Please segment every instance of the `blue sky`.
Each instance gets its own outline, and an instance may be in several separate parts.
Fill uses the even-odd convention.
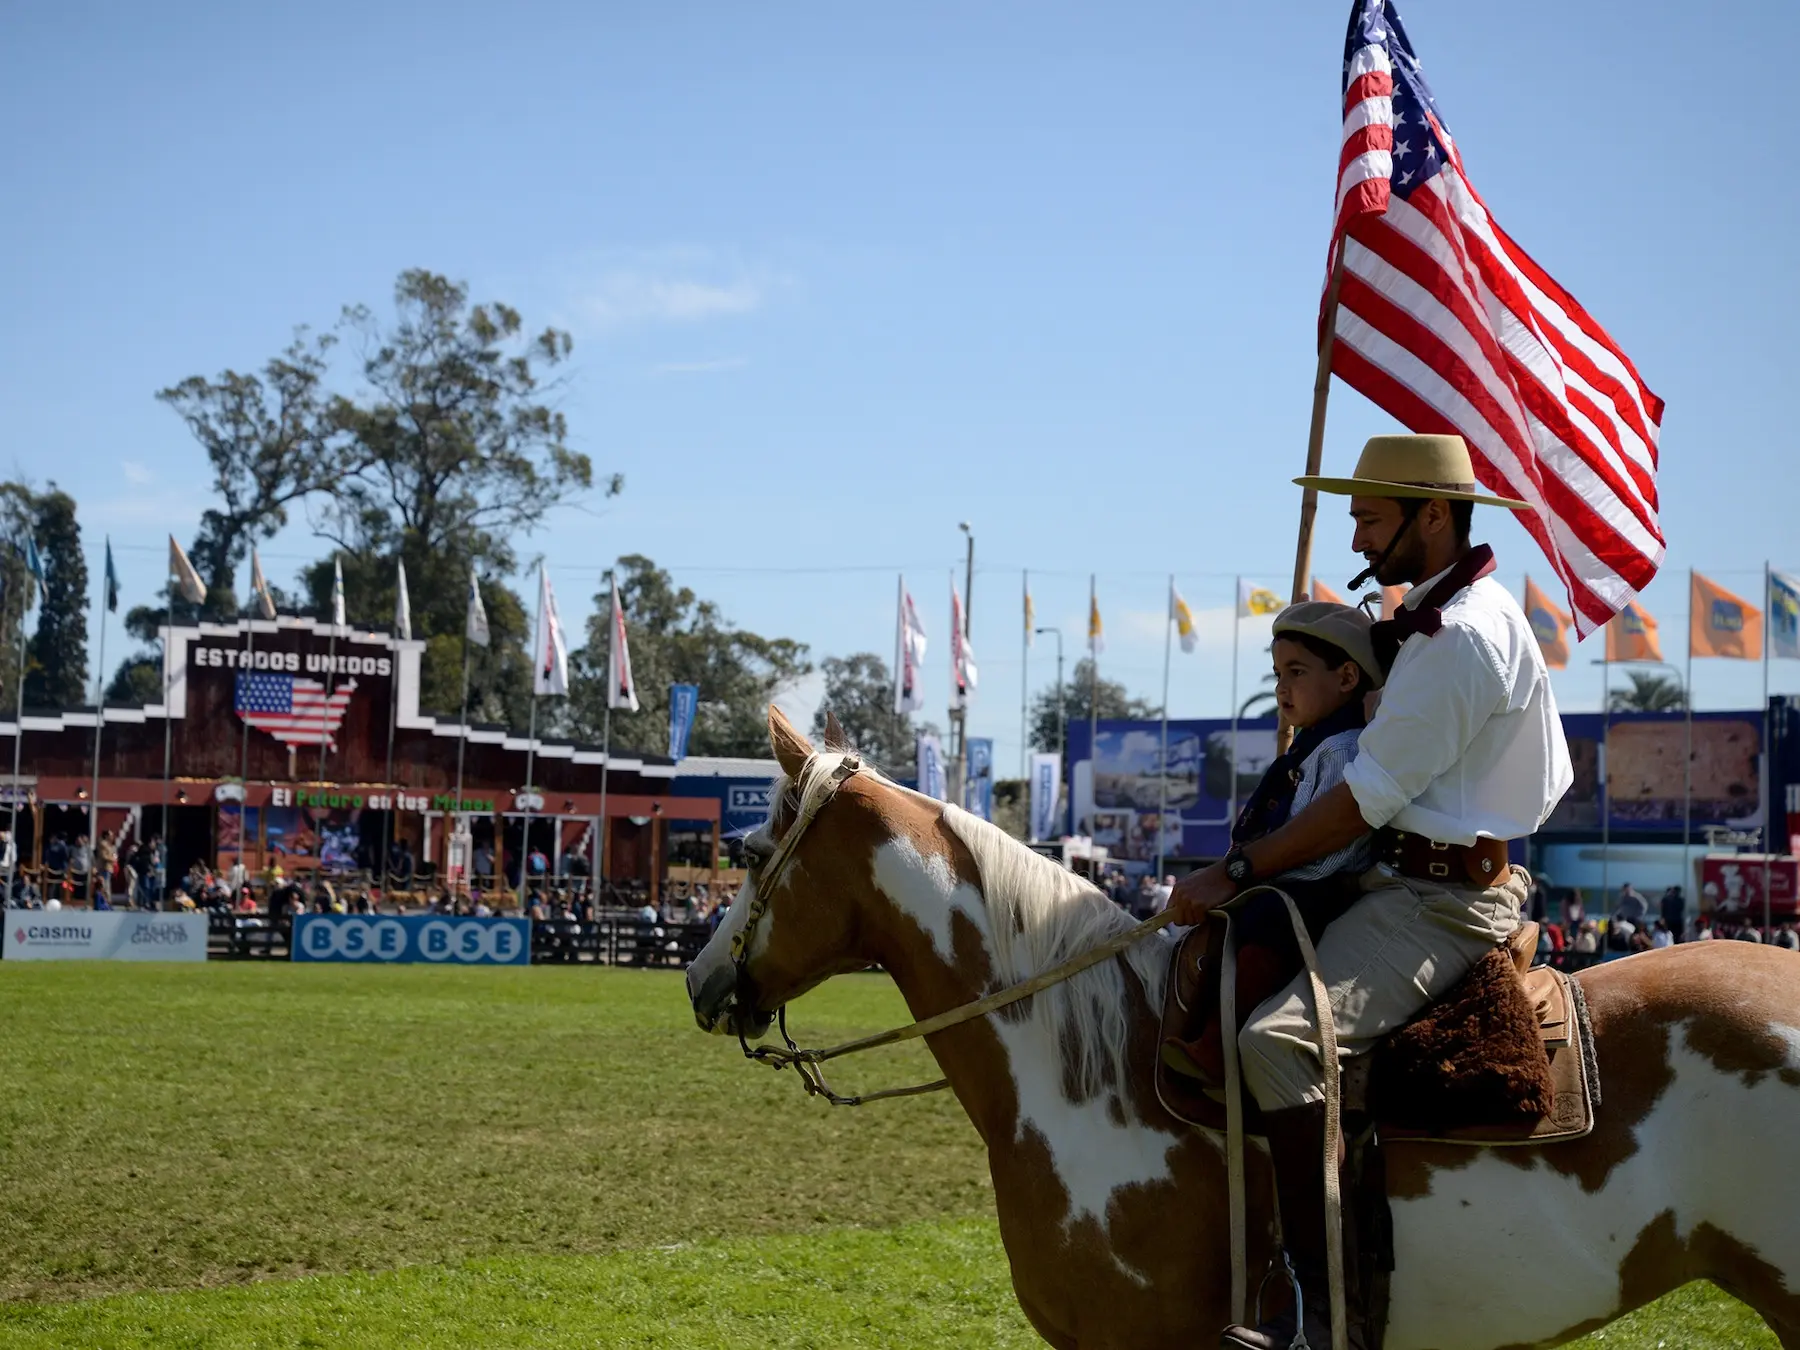
[[[611,557],[646,552],[751,628],[806,640],[818,655],[892,650],[894,572],[903,567],[934,633],[927,690],[944,702],[948,579],[968,519],[978,538],[973,627],[983,680],[972,731],[994,736],[1003,773],[1018,762],[1020,568],[1033,569],[1040,622],[1061,624],[1074,661],[1094,570],[1109,631],[1103,671],[1156,699],[1167,573],[1202,614],[1202,650],[1175,658],[1174,715],[1224,715],[1230,682],[1232,575],[1282,586],[1291,568],[1320,286],[1337,151],[1342,0],[1264,6],[983,4],[408,5],[374,2],[296,6],[66,4],[10,11],[0,45],[0,105],[8,120],[0,386],[10,443],[0,464],[74,492],[96,557],[105,531],[119,548],[128,605],[160,584],[162,535],[190,536],[207,491],[204,458],[153,391],[190,374],[257,367],[301,321],[326,327],[346,301],[383,305],[401,268],[430,266],[576,336],[565,406],[577,445],[628,482],[622,499],[558,513],[521,551],[546,554],[565,614],[578,624]],[[1667,403],[1661,481],[1669,560],[1645,599],[1679,662],[1689,565],[1754,598],[1764,558],[1800,571],[1791,522],[1799,479],[1787,428],[1798,310],[1790,62],[1800,31],[1795,7],[1580,0],[1524,10],[1413,0],[1401,8],[1472,176],[1499,220],[1612,331]],[[1339,385],[1333,392],[1325,463],[1340,470],[1388,419]],[[1708,661],[1695,678],[1699,707],[1750,706],[1761,672]],[[1548,569],[1516,525],[1481,512],[1507,580]],[[1316,568],[1334,586],[1355,570],[1343,517],[1325,499]],[[319,550],[299,526],[264,551],[278,581]],[[1567,707],[1596,707],[1600,681],[1583,653],[1557,686]],[[1264,665],[1259,632],[1245,625],[1240,671],[1247,690]],[[1033,689],[1055,676],[1049,646],[1030,654]],[[1800,667],[1776,663],[1775,688],[1800,689]]]

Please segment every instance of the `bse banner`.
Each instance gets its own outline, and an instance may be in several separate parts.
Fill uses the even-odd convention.
[[[460,917],[447,915],[371,916],[304,914],[295,917],[291,947],[291,959],[297,962],[433,963],[452,965],[490,964],[521,965],[530,963],[530,921],[522,918]]]
[[[38,960],[205,961],[207,946],[207,919],[205,915],[150,912],[7,909],[2,953],[5,960]]]
[[[678,762],[686,757],[688,744],[697,709],[699,687],[691,684],[671,684],[670,689],[670,719],[669,752],[670,758]]]
[[[1058,836],[1058,807],[1061,785],[1061,759],[1055,753],[1037,753],[1032,756],[1029,790],[1029,837],[1033,842]]]

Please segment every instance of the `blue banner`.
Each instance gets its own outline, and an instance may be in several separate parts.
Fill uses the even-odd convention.
[[[316,962],[433,963],[451,965],[526,965],[530,958],[530,921],[522,918],[460,917],[447,915],[363,916],[328,914],[305,914],[295,917],[291,947],[291,960]]]
[[[967,759],[964,798],[965,809],[984,820],[992,820],[993,782],[993,740],[989,738],[969,738],[967,742]]]
[[[669,755],[678,762],[686,756],[689,738],[697,710],[698,686],[690,684],[673,684],[670,688],[670,714]]]

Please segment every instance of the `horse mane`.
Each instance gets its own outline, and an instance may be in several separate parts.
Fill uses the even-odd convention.
[[[944,824],[970,852],[978,872],[988,918],[988,951],[1000,988],[1021,982],[1134,926],[1135,921],[1090,882],[1027,847],[997,827],[954,806],[923,797],[940,811]],[[1066,1057],[1064,1087],[1079,1101],[1093,1100],[1114,1089],[1126,1103],[1131,1023],[1125,966],[1134,974],[1151,1009],[1161,1009],[1167,973],[1168,939],[1161,933],[1023,1002],[1033,1023]],[[800,810],[827,790],[847,751],[818,751],[810,757],[795,780],[781,779],[776,795],[795,790]]]
[[[950,804],[941,806],[943,822],[969,850],[977,865],[989,918],[989,952],[1002,986],[1021,982],[1136,926],[1136,921],[1087,880],[1028,847],[994,825]],[[1126,1103],[1132,1023],[1125,965],[1135,975],[1150,1009],[1162,1007],[1169,955],[1168,940],[1161,932],[1027,1000],[1032,1020],[1067,1056],[1065,1086],[1077,1100],[1091,1100],[1113,1089]]]

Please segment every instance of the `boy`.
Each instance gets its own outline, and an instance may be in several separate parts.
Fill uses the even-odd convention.
[[[1289,751],[1274,760],[1240,811],[1231,836],[1234,848],[1263,837],[1342,780],[1366,721],[1365,701],[1384,681],[1369,635],[1371,620],[1361,611],[1342,604],[1312,601],[1291,605],[1278,616],[1272,628],[1277,701],[1284,721],[1297,731]],[[1277,895],[1260,893],[1230,911],[1239,946],[1237,970],[1239,1020],[1287,983],[1301,966],[1287,908]],[[1332,854],[1268,880],[1294,897],[1315,945],[1327,924],[1342,914],[1360,895],[1354,880],[1374,863],[1372,831]],[[1219,963],[1210,947],[1197,1010],[1206,1020],[1199,1040],[1173,1043],[1193,1065],[1171,1064],[1216,1085],[1224,1080],[1218,1021]]]

